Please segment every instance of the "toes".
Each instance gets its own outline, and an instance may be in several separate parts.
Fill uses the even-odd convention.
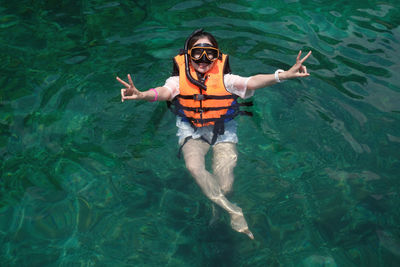
[[[254,239],[254,237],[247,225],[247,223],[243,215],[244,214],[240,214],[234,213],[235,214],[231,214],[231,227],[238,232],[246,234],[250,239]]]
[[[239,231],[247,235],[250,239],[254,240],[254,236],[251,231],[247,228],[245,229],[241,231]]]

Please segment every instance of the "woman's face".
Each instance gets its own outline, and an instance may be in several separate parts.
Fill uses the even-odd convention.
[[[191,63],[195,70],[200,73],[205,73],[210,70],[213,66],[215,62],[214,60],[211,64],[203,63],[198,63],[194,62],[191,58]],[[193,47],[197,45],[198,44],[208,44],[212,45],[212,44],[208,38],[204,37],[202,37],[194,43]]]

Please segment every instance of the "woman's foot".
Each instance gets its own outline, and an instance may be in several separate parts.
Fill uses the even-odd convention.
[[[235,231],[246,234],[250,239],[254,239],[254,237],[250,230],[249,229],[247,223],[241,210],[240,208],[240,211],[230,213],[231,221],[231,226]]]

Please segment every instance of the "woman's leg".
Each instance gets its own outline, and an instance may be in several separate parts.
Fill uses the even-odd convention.
[[[227,200],[223,194],[219,184],[214,176],[205,169],[205,157],[210,147],[207,143],[200,139],[191,139],[183,146],[182,150],[184,157],[186,166],[189,171],[206,196],[212,201],[228,212],[231,217],[231,224],[232,228],[239,232],[247,234],[250,238],[254,238],[248,228],[241,209]]]
[[[213,150],[213,172],[217,179],[222,191],[225,196],[232,192],[233,185],[234,181],[234,169],[236,165],[237,161],[237,152],[235,143],[227,142],[222,142],[214,145]],[[243,232],[249,235],[250,238],[254,238],[252,234],[248,229],[247,223],[245,219],[241,209],[239,207],[240,211],[235,213],[230,213],[231,219],[231,224],[232,228],[240,232]]]
[[[224,195],[227,196],[232,190],[233,185],[234,181],[234,169],[236,165],[237,161],[237,152],[235,143],[226,142],[216,144],[213,148],[213,172],[216,177],[219,184]]]

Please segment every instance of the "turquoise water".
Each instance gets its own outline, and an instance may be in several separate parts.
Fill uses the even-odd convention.
[[[65,1],[2,1],[0,7],[0,193],[0,266],[398,266],[400,262],[399,194],[400,148],[400,84],[399,80],[400,16],[398,1],[295,1],[109,1],[105,0]],[[306,63],[311,76],[307,79],[290,81],[256,92],[252,118],[239,117],[239,159],[235,174],[234,194],[230,199],[241,206],[255,237],[254,242],[230,229],[228,216],[210,228],[211,205],[185,170],[183,162],[176,157],[177,143],[175,120],[164,103],[120,102],[120,86],[115,80],[116,75],[124,77],[131,72],[136,86],[142,90],[163,84],[172,71],[172,57],[182,48],[187,35],[201,26],[216,36],[224,52],[230,54],[233,73],[244,76],[273,72],[278,68],[286,69],[294,63],[298,50],[314,52]]]

